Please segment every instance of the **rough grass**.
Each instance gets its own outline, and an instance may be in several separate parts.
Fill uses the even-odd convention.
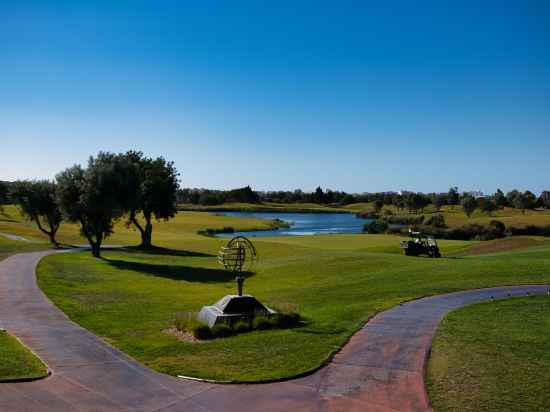
[[[17,340],[6,332],[0,331],[0,382],[11,381],[21,379],[38,379],[47,375],[47,369],[43,363]]]
[[[108,340],[140,361],[161,372],[216,379],[254,381],[287,377],[312,370],[324,362],[373,314],[407,300],[423,296],[474,288],[503,285],[535,283],[550,283],[550,246],[495,255],[436,259],[407,257],[399,254],[399,237],[367,235],[262,238],[255,241],[261,259],[253,274],[245,283],[245,292],[252,293],[269,306],[296,305],[309,323],[296,329],[254,332],[198,345],[181,341],[161,331],[172,326],[177,313],[195,311],[236,290],[232,276],[221,270],[214,257],[221,240],[179,234],[173,238],[173,247],[160,253],[143,253],[137,250],[105,251],[103,260],[94,259],[87,253],[61,254],[45,258],[38,267],[39,285],[54,302],[74,320]],[[461,252],[477,242],[441,241],[444,257],[451,252]]]
[[[450,313],[440,325],[435,338],[428,370],[428,389],[431,401],[437,411],[550,411],[550,297],[541,297],[517,298],[474,305]]]

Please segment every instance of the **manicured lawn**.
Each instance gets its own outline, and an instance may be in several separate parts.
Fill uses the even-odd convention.
[[[4,237],[0,235],[0,261],[6,258],[11,255],[19,253],[37,251],[46,249],[50,247],[48,243],[41,242],[39,243],[31,243],[23,241],[17,240],[12,240]]]
[[[439,326],[433,347],[428,370],[428,388],[431,401],[437,411],[550,411],[550,296],[539,297],[519,298],[473,305],[450,313]]]
[[[0,382],[21,379],[35,379],[47,376],[47,370],[44,364],[15,338],[6,332],[0,331]]]
[[[245,282],[245,290],[273,307],[294,303],[309,322],[304,326],[289,330],[255,332],[198,344],[183,342],[161,331],[170,327],[178,312],[199,310],[201,306],[212,303],[235,290],[231,276],[220,270],[214,254],[224,241],[173,231],[168,234],[158,234],[167,247],[173,242],[172,250],[162,254],[147,254],[133,250],[104,252],[104,259],[94,259],[87,253],[63,254],[47,257],[38,267],[39,285],[53,301],[75,321],[105,338],[140,361],[161,372],[209,378],[254,381],[292,376],[318,367],[336,350],[371,316],[400,302],[427,295],[488,286],[536,283],[550,283],[550,245],[497,254],[437,259],[406,257],[398,253],[399,237],[370,235],[259,238],[254,241],[261,257],[254,274]],[[477,242],[441,242],[444,257],[451,253],[463,253]]]

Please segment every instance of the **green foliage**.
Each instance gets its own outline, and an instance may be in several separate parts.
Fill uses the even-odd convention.
[[[126,174],[120,171],[125,169],[125,164],[120,158],[113,154],[104,152],[100,152],[96,157],[90,157],[88,166],[85,170],[78,166],[74,166],[65,170],[56,176],[58,184],[58,197],[59,205],[68,221],[80,223],[81,233],[89,242],[92,249],[92,254],[96,257],[100,257],[100,248],[103,240],[112,234],[114,222],[117,218],[121,217],[124,211],[124,204],[121,200],[121,193],[125,193],[127,185]]]
[[[278,328],[283,329],[291,328],[300,324],[301,318],[299,314],[295,312],[289,313],[279,313],[273,316],[274,322]]]
[[[252,328],[258,330],[266,330],[273,329],[276,325],[273,320],[270,319],[266,317],[260,316],[262,317],[256,317],[253,322],[252,324]]]
[[[56,183],[45,180],[40,181],[18,181],[13,183],[12,187],[11,198],[18,206],[22,214],[31,221],[35,222],[40,230],[49,237],[52,244],[57,245],[55,236],[60,226],[62,219],[62,215],[57,203],[56,196]]]
[[[236,322],[233,326],[234,331],[238,334],[247,332],[250,330],[250,326],[248,322],[240,321],[238,322]]]
[[[478,206],[478,202],[477,201],[474,197],[469,195],[464,195],[461,201],[461,205],[462,205],[464,211],[469,218],[472,214]]]
[[[380,221],[376,220],[364,225],[364,229],[363,230],[370,234],[376,234],[385,233],[388,229],[389,225],[384,221]]]
[[[144,156],[142,152],[130,151],[125,154],[118,155],[118,161],[125,165],[124,172],[128,183],[121,201],[125,210],[129,215],[129,224],[133,224],[139,231],[141,235],[141,246],[147,248],[152,247],[152,218],[166,221],[174,217],[177,211],[177,192],[179,188],[178,175],[173,162],[167,162],[162,156],[155,159]],[[137,218],[140,213],[144,217],[145,225],[141,224]]]
[[[428,218],[425,222],[425,225],[431,226],[437,228],[445,228],[446,226],[445,220],[443,215],[442,214],[438,214]]]
[[[232,336],[236,333],[235,332],[232,328],[225,324],[216,324],[218,325],[214,325],[211,329],[213,337],[218,338],[223,338]]]
[[[184,312],[182,313],[178,313],[174,321],[174,325],[176,329],[183,332],[187,331],[188,332],[193,332],[196,327],[201,324],[197,321],[197,312]]]
[[[201,325],[196,325],[193,329],[193,335],[196,339],[203,340],[208,340],[213,338],[214,336],[212,331],[210,327],[209,326],[200,324]]]

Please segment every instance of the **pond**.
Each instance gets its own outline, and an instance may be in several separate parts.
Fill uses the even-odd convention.
[[[358,218],[355,214],[349,213],[300,213],[256,212],[225,212],[223,215],[239,217],[250,217],[270,220],[279,219],[291,224],[289,228],[281,228],[277,230],[250,231],[246,232],[237,232],[229,234],[220,234],[221,237],[231,237],[239,235],[250,237],[277,236],[298,236],[328,234],[361,233],[364,224],[370,223],[373,219]]]

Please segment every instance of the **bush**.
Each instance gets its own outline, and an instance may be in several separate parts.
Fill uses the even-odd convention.
[[[302,317],[297,313],[293,312],[294,313],[280,313],[275,315],[274,320],[278,328],[285,329],[294,327],[298,325]]]
[[[446,226],[445,220],[443,215],[439,214],[437,214],[437,215],[429,217],[427,221],[426,220],[425,225],[431,226],[437,228],[445,228]]]
[[[218,324],[220,325],[214,325],[211,329],[211,331],[212,335],[216,338],[222,338],[231,336],[235,334],[234,330],[230,327],[228,325],[222,324]]]
[[[184,312],[177,314],[174,323],[175,328],[180,331],[193,331],[195,327],[201,325],[197,320],[197,314],[193,312]]]
[[[524,235],[545,236],[550,236],[550,226],[541,226],[529,225],[524,227],[510,227],[509,230],[512,235]]]
[[[193,336],[197,339],[201,340],[205,340],[212,339],[214,336],[210,327],[206,325],[200,325],[194,326],[193,332]]]
[[[386,222],[374,221],[373,221],[368,224],[365,224],[363,230],[367,232],[367,233],[374,234],[385,233],[387,230],[389,226]]]
[[[235,333],[239,334],[240,333],[244,333],[249,331],[250,329],[250,327],[248,323],[243,321],[238,321],[233,325],[233,329]]]
[[[263,317],[258,317],[254,319],[252,327],[254,328],[252,329],[263,330],[268,330],[273,328],[273,327],[277,325],[270,319],[262,316]]]
[[[491,220],[488,226],[488,230],[492,235],[495,238],[501,238],[505,236],[506,228],[505,224],[503,222],[496,220]]]

